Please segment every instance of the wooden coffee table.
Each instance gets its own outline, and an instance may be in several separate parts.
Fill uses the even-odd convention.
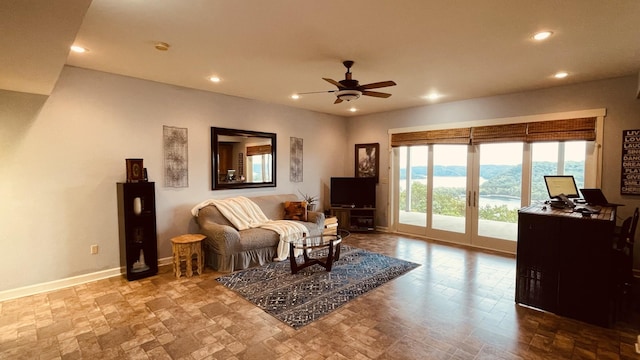
[[[332,266],[334,261],[338,261],[340,254],[340,247],[342,240],[351,234],[345,230],[338,230],[336,234],[325,234],[314,236],[307,236],[289,243],[290,249],[289,257],[290,261],[292,274],[296,274],[301,269],[317,264],[323,266],[327,271],[331,271]],[[327,257],[321,258],[314,258],[309,256],[310,251],[328,247],[328,252]],[[296,249],[302,250],[303,256],[303,263],[298,263],[294,254]]]

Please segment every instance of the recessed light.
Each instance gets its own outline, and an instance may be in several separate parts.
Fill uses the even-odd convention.
[[[166,51],[168,50],[170,46],[168,43],[164,42],[158,42],[154,45],[157,50],[162,51]]]
[[[551,31],[540,31],[542,32],[535,33],[532,37],[534,40],[539,41],[545,40],[549,38],[549,37],[553,35],[553,32]]]
[[[88,51],[88,49],[84,47],[76,45],[73,45],[70,47],[71,51],[78,53],[83,53]]]
[[[291,94],[291,99],[292,99],[296,100],[300,98],[301,97],[297,94],[293,94],[292,96]]]
[[[351,112],[355,112],[358,110],[354,107],[353,107],[348,110]]]
[[[558,79],[560,79],[564,78],[568,76],[568,73],[563,71],[562,71],[555,73],[553,76]]]
[[[438,99],[443,96],[443,95],[434,92],[427,95],[423,96],[423,98],[432,101],[434,101]]]
[[[220,82],[222,80],[219,77],[215,76],[211,76],[207,79],[209,79],[209,81],[216,83]]]

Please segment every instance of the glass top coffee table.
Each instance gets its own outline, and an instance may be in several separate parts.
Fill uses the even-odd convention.
[[[351,234],[345,230],[338,230],[336,234],[325,234],[314,236],[306,236],[289,243],[290,251],[289,257],[291,265],[291,270],[292,274],[296,274],[301,269],[317,264],[323,266],[327,271],[331,271],[332,266],[334,261],[338,261],[340,254],[340,247],[342,240]],[[328,248],[328,253],[326,257],[319,258],[311,257],[309,253],[313,250],[318,250],[324,248]],[[295,250],[302,250],[303,258],[303,263],[298,263],[295,256]]]

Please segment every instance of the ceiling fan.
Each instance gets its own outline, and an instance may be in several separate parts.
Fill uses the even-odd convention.
[[[300,93],[300,95],[304,94],[321,93],[336,93],[337,98],[333,104],[338,104],[344,101],[350,101],[358,99],[362,95],[383,98],[388,98],[392,94],[374,91],[369,90],[397,85],[394,81],[387,81],[372,83],[364,85],[359,84],[358,80],[352,79],[352,74],[350,70],[355,61],[347,60],[342,63],[347,69],[344,80],[337,81],[327,78],[322,79],[336,86],[338,89],[334,90],[315,92]]]

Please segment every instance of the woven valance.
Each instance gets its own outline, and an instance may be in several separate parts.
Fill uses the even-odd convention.
[[[592,141],[596,139],[596,117],[581,118],[529,123],[528,125],[526,142],[550,141],[573,140],[581,140]]]
[[[425,145],[430,144],[469,144],[470,140],[471,128],[457,128],[455,129],[437,130],[413,132],[392,134],[391,137],[391,146],[395,147],[400,146]]]
[[[261,145],[257,146],[251,146],[247,147],[247,156],[262,155],[271,154],[272,152],[271,145]]]
[[[596,137],[596,117],[546,121],[474,127],[400,133],[391,135],[391,147],[436,144],[474,144],[502,142],[532,142],[577,140],[594,141]]]
[[[527,123],[520,123],[518,124],[513,124],[489,126],[474,127],[472,128],[471,143],[476,144],[494,142],[510,142],[525,141],[527,132]]]

